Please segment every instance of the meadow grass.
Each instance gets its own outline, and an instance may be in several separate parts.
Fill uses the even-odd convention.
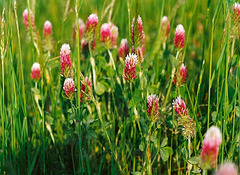
[[[27,0],[23,1],[11,0],[1,0],[0,4],[1,18],[0,49],[1,58],[0,85],[0,170],[1,174],[148,174],[213,174],[220,164],[228,161],[240,166],[239,133],[240,76],[239,71],[239,35],[240,25],[234,21],[233,8],[235,1],[229,0],[196,1],[178,0],[120,0],[65,0]],[[136,78],[130,82],[126,81],[123,77],[125,67],[124,58],[119,58],[118,49],[122,38],[127,38],[131,50],[131,46],[137,43],[131,43],[132,31],[132,18],[137,19],[139,14],[142,18],[145,37],[145,52],[143,56],[137,52],[138,62],[136,66]],[[217,126],[222,132],[222,143],[218,151],[217,162],[216,166],[205,171],[201,155],[205,134],[211,126]],[[60,50],[64,43],[69,44],[71,49],[71,57],[75,87],[74,100],[67,99],[63,89],[65,77],[61,75]],[[73,40],[73,25],[76,24],[75,30],[79,31],[78,17],[86,23],[88,16],[93,13],[97,14],[98,18],[95,40],[95,49],[90,41],[88,45],[88,51],[83,49],[78,31],[76,36]],[[108,48],[101,40],[101,24],[109,22],[115,24],[118,28],[117,48]],[[173,100],[180,96],[185,102],[190,118],[180,126],[180,117],[173,107]],[[46,42],[43,33],[43,27],[46,20],[52,21],[52,29],[53,49],[45,51]],[[178,24],[182,24],[185,30],[185,45],[181,50],[174,47],[175,30]],[[187,66],[187,74],[186,83],[176,87],[173,81],[181,62]],[[148,115],[148,96],[154,94],[159,97],[157,113]],[[34,62],[38,62],[41,67],[41,78],[35,82],[31,77],[31,68]],[[161,22],[163,16],[167,16],[170,23],[169,35],[164,43]],[[23,13],[25,9],[31,10],[34,17],[34,24],[29,20],[29,30],[24,26]],[[187,127],[189,121],[193,121],[194,137],[187,137],[183,130]],[[90,77],[92,84],[84,83],[84,77]],[[28,12],[28,20],[32,16]],[[85,89],[81,91],[84,84]]]

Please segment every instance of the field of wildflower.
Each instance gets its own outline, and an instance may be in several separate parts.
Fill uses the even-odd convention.
[[[0,173],[16,175],[27,174],[76,174],[85,175],[125,174],[129,175],[192,174],[238,175],[240,164],[240,50],[240,4],[234,0],[114,0],[0,0],[0,55],[1,59],[0,66]]]

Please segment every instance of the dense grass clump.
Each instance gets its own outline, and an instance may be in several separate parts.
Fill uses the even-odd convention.
[[[67,0],[63,1],[49,0],[29,0],[25,1],[1,0],[0,5],[1,14],[0,51],[1,62],[0,67],[0,174],[146,174],[238,174],[240,163],[240,122],[239,118],[240,92],[240,62],[239,58],[240,4],[231,0],[196,1],[178,0],[163,1],[155,0],[103,0]]]

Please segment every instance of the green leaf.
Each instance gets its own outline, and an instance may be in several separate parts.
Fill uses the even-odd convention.
[[[176,98],[176,91],[174,89],[170,94],[171,99],[172,98]]]
[[[132,98],[129,103],[128,107],[129,109],[133,107],[134,105],[134,98]]]
[[[169,156],[167,152],[167,151],[162,148],[160,148],[160,154],[163,161],[167,161]]]
[[[212,117],[213,121],[216,121],[217,111],[215,111],[212,113]]]
[[[110,77],[114,77],[115,73],[114,68],[113,70],[112,66],[108,66],[107,71],[107,76]]]
[[[118,74],[121,75],[122,75],[124,71],[124,67],[120,65],[121,66],[118,66],[117,70],[118,68]],[[122,78],[120,75],[120,80]]]
[[[157,144],[158,140],[156,136],[154,134],[151,138],[151,140],[154,144],[156,148],[157,146]]]
[[[93,139],[97,139],[97,136],[95,132],[93,131],[95,130],[90,129],[89,128],[88,133]]]
[[[91,125],[93,123],[98,121],[100,119],[94,119],[96,120],[89,118],[88,118],[86,122],[88,124],[86,125]]]
[[[182,154],[183,153],[185,160],[187,159],[188,155],[187,149],[185,147],[181,149]]]
[[[167,161],[170,155],[171,156],[173,153],[172,148],[170,147],[162,147],[164,148],[160,148],[160,154],[162,158],[163,161]]]
[[[69,114],[69,118],[67,119],[71,120],[75,119],[75,114]]]
[[[201,173],[201,169],[196,169],[198,170],[193,170],[192,172],[193,174],[197,174]]]
[[[96,94],[98,95],[102,95],[105,91],[105,87],[102,83],[98,82],[97,81],[96,90]]]
[[[144,151],[145,147],[145,142],[143,141],[142,140],[139,146],[139,149],[142,151]]]
[[[141,175],[141,172],[131,172],[131,174],[136,175]]]
[[[42,95],[41,97],[40,90],[37,88],[35,87],[30,89],[32,90],[34,94],[34,98],[37,100],[42,100]]]
[[[163,149],[167,151],[170,157],[173,153],[173,151],[171,147],[164,147]]]
[[[134,102],[135,104],[139,104],[141,102],[142,98],[139,96],[135,96],[134,98]]]
[[[70,122],[69,123],[72,125],[74,121],[73,119],[68,121]]]
[[[152,85],[148,87],[149,93],[151,94],[155,94],[156,93],[158,89],[158,85]]]
[[[106,49],[103,45],[98,48],[99,55],[107,50]]]
[[[105,86],[105,89],[109,89],[110,87],[108,83],[109,82],[107,82],[103,80],[102,80],[99,82]]]
[[[171,55],[170,56],[170,60],[174,68],[175,67],[176,67],[178,62],[175,56]]]
[[[142,99],[140,96],[137,95],[133,97],[130,101],[128,106],[129,110],[131,108],[135,105],[141,104],[140,103]]]
[[[40,95],[40,90],[36,87],[30,89],[35,93],[33,94]]]
[[[107,64],[105,59],[106,58],[102,56],[98,56],[97,58],[101,67],[103,68],[106,67],[106,63]]]
[[[194,165],[199,163],[200,162],[200,158],[197,156],[195,156],[190,158],[189,157],[188,162]]]
[[[161,147],[165,147],[166,146],[168,142],[168,138],[166,138],[168,137],[164,138],[161,144]]]
[[[236,106],[235,109],[237,118],[238,117],[240,116],[239,110],[239,106]]]
[[[32,159],[31,165],[29,171],[30,175],[31,174],[34,168],[35,163],[39,153],[40,148],[39,146],[34,155],[33,161]]]

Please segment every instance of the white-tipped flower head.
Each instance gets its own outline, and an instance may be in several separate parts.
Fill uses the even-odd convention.
[[[60,55],[65,55],[63,56],[68,55],[69,55],[71,51],[70,49],[70,45],[68,44],[63,44],[61,48]]]
[[[233,38],[237,38],[238,40],[240,33],[239,35],[240,31],[240,4],[236,2],[233,6],[233,16],[232,14],[233,21],[232,19],[233,23],[233,26],[231,28],[231,34]]]
[[[161,29],[163,32],[163,34],[165,38],[164,37],[165,41],[167,36],[168,38],[170,28],[170,24],[168,20],[167,16],[163,16],[161,23],[161,28],[163,29]]]
[[[111,36],[110,35],[112,46],[113,47],[115,47],[117,44],[118,31],[118,27],[113,24],[110,24]]]
[[[44,51],[49,51],[53,50],[54,44],[53,44],[52,29],[52,23],[49,21],[45,21],[43,29],[43,37],[44,35],[43,45]]]
[[[238,170],[235,164],[228,162],[223,164],[222,164],[218,170],[213,174],[215,175],[238,175]]]
[[[25,9],[23,13],[24,24],[26,27],[28,31],[29,24],[28,13],[28,9]],[[31,25],[34,26],[35,25],[34,20],[33,14],[31,10],[30,11]]]
[[[64,84],[63,88],[65,92],[66,98],[70,100],[71,101],[73,100],[74,96],[74,92],[75,88],[73,79],[71,78],[66,78],[64,82]]]
[[[31,76],[33,80],[38,81],[41,77],[40,64],[36,62],[32,65],[31,72]]]
[[[179,49],[184,47],[185,41],[185,32],[184,27],[180,24],[176,27],[175,36],[174,43],[175,47]]]
[[[98,22],[98,16],[95,14],[91,14],[88,18],[87,23],[87,27],[85,28],[89,29],[90,27],[94,27],[95,28],[97,26]]]
[[[69,44],[63,44],[61,48],[60,54],[61,68],[61,75],[67,78],[72,76],[72,68],[71,63],[70,52],[71,52]]]
[[[140,62],[144,61],[143,60],[143,57],[145,49],[145,35],[143,29],[143,24],[142,20],[140,16],[138,16],[137,20],[135,23],[135,18],[133,18],[131,27],[132,33],[132,41],[131,39],[132,45],[132,53],[137,53],[139,57]]]
[[[183,85],[186,81],[187,73],[187,69],[185,65],[183,63],[178,71],[177,69],[177,71],[174,77],[173,82],[176,86],[177,87]]]
[[[83,36],[85,29],[85,25],[82,19],[80,17],[77,22],[77,23],[74,24],[73,27],[73,35],[72,36],[74,40],[76,37],[77,24],[79,25],[79,35],[80,41],[83,37]]]
[[[148,110],[147,110],[149,117],[154,116],[156,116],[154,117],[158,116],[158,112],[159,104],[158,106],[159,99],[155,94],[151,94],[150,97],[149,95],[147,100],[148,106]]]
[[[163,24],[167,23],[168,21],[168,20],[167,16],[163,16],[161,22]]]
[[[178,114],[180,117],[188,115],[188,109],[186,107],[184,100],[181,99],[181,97],[177,97],[177,98],[174,102],[174,99],[172,104],[175,110]]]
[[[186,105],[184,101],[180,97],[176,97],[178,98],[174,101],[174,99],[172,104],[175,110],[179,116],[177,119],[179,127],[180,126],[182,126],[182,133],[186,138],[190,138],[194,136],[196,132],[196,125],[195,120],[193,120],[190,116],[188,112],[188,108],[187,110]]]
[[[125,58],[125,57],[129,52],[129,45],[127,39],[122,39],[120,45],[120,47],[118,51],[119,53],[119,57],[124,58]]]
[[[49,21],[45,21],[44,25],[43,32],[44,37],[48,36],[52,34],[52,23]]]
[[[101,33],[100,31],[101,37],[101,41],[105,42],[109,40],[110,40],[111,31],[110,28],[110,24],[108,23],[104,23],[101,27]]]
[[[91,43],[95,41],[95,34],[98,22],[98,16],[95,14],[91,14],[88,18],[87,22],[86,23],[86,39],[88,43]]]
[[[104,43],[107,48],[111,48],[116,46],[116,42],[118,35],[118,29],[114,24],[110,23],[104,23],[101,27],[101,31],[100,33],[101,37],[101,41],[104,42]]]
[[[137,56],[136,54],[130,54],[126,56],[125,61],[125,67],[124,71],[123,78],[128,81],[131,81],[136,78],[135,72],[136,70],[135,68],[138,61]]]
[[[238,21],[240,21],[240,4],[239,3],[235,3],[233,7],[233,12],[234,18]]]
[[[222,136],[221,132],[219,128],[215,126],[211,126],[213,127],[210,127],[206,134],[204,139],[204,143],[207,143],[213,146],[219,147],[222,142]]]
[[[201,153],[201,160],[202,168],[205,169],[209,169],[216,166],[216,163],[219,150],[220,145],[222,142],[222,135],[219,128],[215,126],[211,126],[213,127],[210,127],[205,136],[203,143],[203,145]]]

